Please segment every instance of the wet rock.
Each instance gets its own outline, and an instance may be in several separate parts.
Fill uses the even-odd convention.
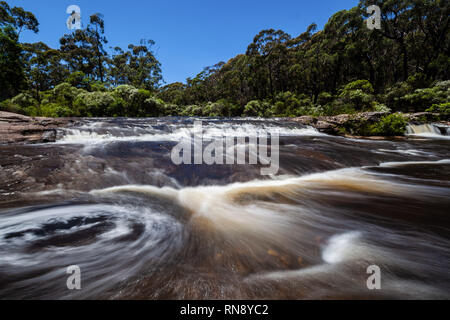
[[[38,143],[55,142],[57,133],[56,129],[73,123],[72,119],[30,117],[12,113],[0,111],[0,144],[27,143]]]
[[[43,142],[55,142],[56,140],[56,130],[51,130],[43,133],[42,138]]]

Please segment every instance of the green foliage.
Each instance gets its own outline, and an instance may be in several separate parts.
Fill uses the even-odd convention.
[[[45,104],[41,106],[39,114],[40,116],[49,117],[65,117],[74,116],[73,112],[67,107],[54,103],[48,103],[50,104]]]
[[[450,87],[449,85],[450,81],[445,81],[436,83],[433,87],[429,88],[419,89],[415,90],[413,93],[405,95],[405,96],[399,99],[403,100],[407,104],[412,105],[415,112],[424,111],[432,106],[436,104],[440,104],[448,102],[450,99]]]
[[[306,95],[302,95],[298,96],[289,91],[280,93],[275,97],[274,101],[274,105],[271,110],[271,114],[274,116],[283,117],[290,117],[308,114],[310,109],[312,105],[311,99]]]
[[[421,73],[414,73],[416,74],[409,76],[406,82],[407,83],[414,89],[414,90],[422,88],[426,88],[430,86],[431,85],[431,81],[429,80],[425,74]]]
[[[12,97],[20,92],[25,86],[25,81],[24,64],[22,58],[22,50],[20,45],[18,42],[18,36],[14,29],[10,26],[2,28],[0,26],[0,101]]]
[[[264,117],[268,114],[270,113],[271,107],[269,103],[257,100],[253,100],[255,101],[251,101],[245,106],[244,110],[243,115],[247,117]]]
[[[112,116],[114,115],[113,112],[115,104],[115,100],[111,94],[107,92],[85,92],[78,95],[73,105],[80,115],[91,117]]]
[[[386,93],[384,96],[384,103],[392,109],[400,111],[408,111],[410,107],[408,103],[403,97],[413,92],[413,88],[406,82],[400,82],[387,89]]]
[[[328,21],[322,31],[313,23],[304,33],[292,36],[281,30],[267,29],[258,33],[248,47],[246,53],[206,68],[195,77],[186,79],[186,83],[173,83],[160,88],[162,80],[161,67],[152,50],[154,43],[151,39],[139,45],[131,44],[124,50],[116,46],[110,56],[106,51],[105,23],[101,14],[92,14],[86,27],[68,34],[60,39],[60,47],[54,50],[41,42],[28,44],[19,42],[19,35],[23,29],[38,31],[38,22],[33,14],[17,7],[11,8],[5,1],[0,1],[0,95],[0,109],[32,115],[65,116],[187,116],[222,117],[240,116],[265,117],[291,117],[305,115],[320,116],[324,115],[351,114],[362,111],[394,112],[401,111],[408,112],[430,110],[442,113],[448,113],[450,61],[449,52],[450,34],[448,30],[449,8],[445,1],[433,0],[427,1],[405,0],[376,1],[384,14],[382,30],[369,32],[365,23],[367,6],[374,4],[372,0],[360,0],[357,7],[337,12]],[[374,131],[386,129],[373,127]]]
[[[16,105],[23,109],[25,109],[31,106],[38,106],[39,104],[37,100],[33,98],[30,94],[26,93],[22,93],[18,95],[11,99],[11,103]]]
[[[371,83],[366,80],[358,80],[348,84],[340,91],[339,98],[342,99],[343,103],[359,111],[370,110],[375,99],[373,94],[374,90]]]
[[[0,110],[3,111],[10,112],[14,113],[25,114],[25,111],[19,106],[11,102],[11,99],[7,99],[0,103]]]
[[[384,104],[380,104],[376,103],[374,106],[373,111],[378,112],[391,113],[392,111],[392,109],[391,109],[385,105]]]
[[[80,71],[77,71],[72,73],[67,77],[66,82],[67,83],[74,87],[88,90],[90,87],[91,79],[84,74],[84,73]]]
[[[222,99],[218,101],[213,103],[210,102],[206,104],[203,108],[203,113],[202,111],[203,116],[210,117],[226,117],[239,116],[241,115],[239,106],[233,104],[227,100],[226,99]]]
[[[183,110],[181,112],[181,116],[186,116],[186,117],[190,116],[195,117],[199,117],[203,116],[203,110],[201,106],[194,105],[190,105],[183,108]]]
[[[369,131],[365,134],[376,136],[401,136],[405,134],[407,125],[407,122],[401,114],[391,114],[380,119],[380,121],[369,127]]]
[[[50,101],[60,104],[60,105],[71,106],[73,105],[73,103],[80,93],[86,92],[84,90],[73,87],[70,84],[66,83],[62,83],[58,85],[52,90],[50,90],[46,96]]]
[[[442,113],[440,114],[450,115],[450,102],[445,102],[447,103],[435,104],[430,108],[426,110],[427,112]]]

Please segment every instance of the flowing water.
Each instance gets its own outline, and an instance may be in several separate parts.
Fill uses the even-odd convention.
[[[360,140],[329,136],[287,120],[206,120],[203,125],[203,137],[252,136],[263,130],[277,130],[280,135],[280,170],[276,176],[261,176],[261,165],[174,165],[170,157],[172,148],[181,141],[191,138],[194,119],[85,119],[70,129],[62,130],[55,144],[0,147],[0,299],[353,299],[450,298],[450,141],[431,128],[433,134],[417,135],[418,128],[409,127],[411,137],[401,140]],[[67,289],[67,266],[80,266],[82,290]],[[367,268],[374,265],[381,269],[381,290],[369,290]]]

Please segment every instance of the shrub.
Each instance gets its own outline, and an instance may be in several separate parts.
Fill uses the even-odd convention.
[[[373,110],[376,112],[383,112],[388,113],[392,112],[392,109],[391,109],[385,105],[384,104],[380,104],[376,103],[374,106]]]
[[[203,116],[203,108],[197,105],[188,105],[190,106],[186,106],[181,112],[181,116],[194,116],[198,117]]]
[[[3,101],[0,105],[0,110],[32,116],[40,116],[39,108],[39,104],[37,100],[32,97],[29,93],[21,93],[11,99]]]
[[[33,106],[35,107],[39,105],[38,101],[31,96],[30,94],[26,93],[22,93],[18,95],[11,99],[11,103],[19,106],[23,109]]]
[[[367,132],[367,135],[380,136],[397,136],[404,135],[406,130],[407,124],[406,120],[404,118],[401,114],[391,114],[380,119],[380,121],[369,127],[369,132]]]
[[[318,97],[317,103],[323,106],[329,104],[334,100],[334,96],[331,94],[327,92],[321,92]]]
[[[90,82],[92,81],[83,73],[84,72],[78,71],[73,73],[72,73],[67,77],[66,82],[70,84],[71,86],[82,89],[89,90],[90,90],[91,86]]]
[[[339,98],[342,99],[344,105],[347,105],[357,110],[371,109],[373,103],[375,99],[373,94],[374,90],[370,82],[366,80],[358,80],[348,84],[342,89],[340,91]]]
[[[47,104],[41,105],[40,112],[41,115],[45,117],[66,117],[73,116],[73,112],[67,107],[65,107],[55,103],[51,103]]]
[[[244,116],[251,117],[264,117],[271,112],[271,107],[269,103],[257,100],[253,100],[248,103],[247,104],[244,109]]]
[[[406,82],[414,89],[426,88],[430,86],[431,84],[430,80],[429,80],[425,74],[421,73],[416,73],[413,75],[409,76]]]
[[[79,95],[86,92],[86,91],[74,87],[68,83],[62,83],[58,85],[54,87],[54,89],[50,91],[48,98],[51,102],[57,103],[64,106],[71,107],[78,96]]]
[[[165,103],[160,99],[153,97],[150,91],[143,89],[137,89],[130,85],[121,85],[114,89],[112,95],[116,100],[117,106],[120,106],[121,112],[120,110],[121,115],[125,116],[136,117],[149,117],[158,116],[164,113],[164,109]]]
[[[182,110],[175,104],[165,104],[161,115],[164,116],[179,116],[182,112]]]
[[[233,104],[227,100],[225,99],[221,99],[216,102],[212,103],[210,102],[205,105],[203,109],[203,116],[208,117],[230,117],[234,115],[239,116],[240,110],[239,106]]]
[[[106,92],[86,92],[79,95],[74,103],[74,105],[78,112],[80,116],[96,117],[109,116],[113,115],[110,107],[115,107],[115,100],[111,94]]]
[[[409,107],[408,102],[401,98],[415,90],[408,83],[404,82],[400,82],[389,88],[384,96],[384,102],[387,106],[396,111],[401,111],[399,110],[407,111]]]
[[[440,114],[450,115],[450,102],[445,102],[447,103],[438,104],[434,104],[433,106],[426,110],[427,112],[442,113]]]
[[[153,97],[149,97],[151,98],[147,98],[141,106],[142,106],[138,115],[139,116],[151,117],[155,117],[160,116],[164,114],[165,104],[163,100]]]
[[[25,112],[19,105],[11,103],[11,98],[0,103],[0,110],[14,113],[25,114]]]

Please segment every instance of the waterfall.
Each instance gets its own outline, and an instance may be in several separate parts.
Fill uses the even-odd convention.
[[[413,124],[409,124],[407,127],[407,135],[423,136],[434,137],[438,137],[449,136],[450,134],[450,127],[445,128],[445,127],[441,128],[436,125],[432,124],[419,124],[421,125]],[[443,132],[441,129],[445,129],[445,135]]]

